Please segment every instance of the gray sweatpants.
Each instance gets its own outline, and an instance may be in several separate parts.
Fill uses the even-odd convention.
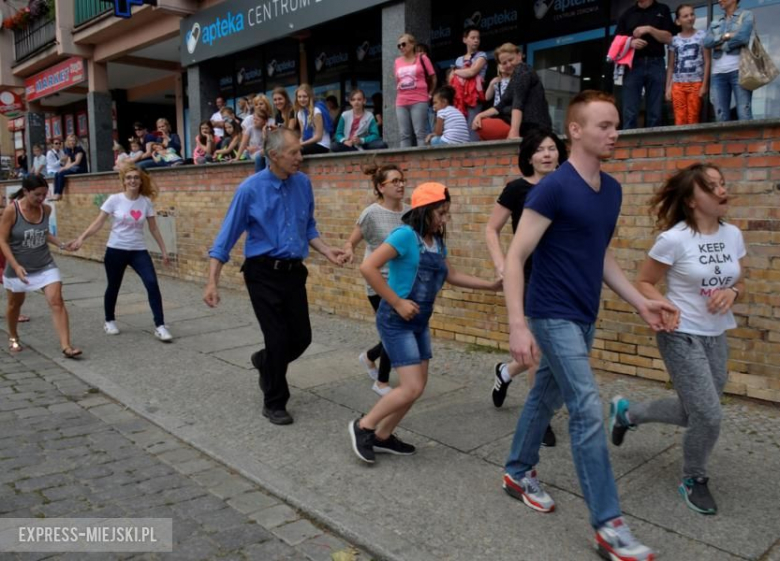
[[[727,365],[728,347],[725,333],[715,337],[688,334],[677,332],[670,333],[660,332],[657,336],[658,348],[679,397],[640,403],[631,403],[629,411],[630,421],[635,424],[658,422],[687,427],[683,439],[683,477],[705,477],[708,459],[719,436],[722,415],[720,398],[728,377]]]

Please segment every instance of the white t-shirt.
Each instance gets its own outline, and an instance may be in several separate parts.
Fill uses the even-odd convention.
[[[47,159],[42,153],[41,155],[33,157],[32,161],[32,165],[30,169],[30,173],[34,171],[38,168],[37,173],[46,173]]]
[[[155,212],[151,200],[144,196],[140,196],[135,200],[128,199],[124,193],[118,193],[110,196],[103,204],[100,210],[107,213],[112,219],[112,227],[107,246],[111,248],[125,250],[147,250],[144,238],[144,226],[148,217],[155,217]]]
[[[217,121],[220,122],[225,122],[219,110],[212,115],[210,120],[213,122]],[[224,136],[224,129],[220,128],[214,127],[214,135],[220,137],[220,138]]]
[[[670,266],[666,274],[667,298],[682,311],[678,332],[707,336],[717,336],[737,326],[731,309],[725,314],[712,314],[707,309],[707,302],[716,290],[729,288],[739,280],[741,272],[739,260],[747,255],[741,231],[733,225],[722,223],[716,233],[708,235],[694,233],[685,222],[681,222],[659,235],[649,254],[652,259]]]
[[[56,174],[61,168],[61,164],[60,159],[63,155],[51,148],[46,155],[46,173],[51,174]]]
[[[323,120],[323,135],[321,139],[317,144],[319,144],[327,148],[330,148],[331,142],[330,134],[324,125],[324,117]],[[296,114],[297,119],[300,124],[302,129],[306,128],[308,124],[305,116],[303,111],[298,111],[297,116]],[[315,106],[314,109],[314,115],[322,115],[322,111],[319,107]],[[311,126],[314,127],[313,123]]]
[[[465,116],[459,110],[452,106],[448,106],[436,112],[436,117],[442,119],[444,124],[442,136],[442,142],[449,144],[467,143],[470,139],[468,126]]]
[[[728,54],[724,53],[720,58],[712,58],[712,74],[721,74],[735,71],[739,69],[739,62],[740,58],[739,54]]]

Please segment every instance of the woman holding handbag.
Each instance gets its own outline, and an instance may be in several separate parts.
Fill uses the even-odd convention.
[[[410,34],[406,33],[399,37],[397,46],[401,54],[395,61],[395,74],[397,90],[396,103],[396,113],[398,121],[401,147],[424,146],[426,136],[428,132],[428,106],[437,81],[432,63],[426,55],[415,53],[416,39]]]
[[[752,120],[752,91],[746,89],[739,84],[740,53],[742,48],[748,48],[754,29],[754,17],[751,11],[739,9],[739,0],[719,0],[723,15],[711,23],[704,40],[704,48],[712,48],[712,73],[710,95],[715,112],[716,122],[731,121],[731,105],[732,93],[735,100],[738,120]]]

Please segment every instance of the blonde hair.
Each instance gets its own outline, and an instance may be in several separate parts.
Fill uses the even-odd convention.
[[[512,54],[516,55],[521,53],[521,49],[516,45],[510,42],[508,42],[501,45],[494,50],[494,56],[497,63],[500,55],[501,54]]]
[[[295,93],[294,109],[296,112],[304,109],[308,110],[309,115],[313,116],[314,112],[314,95],[313,90],[309,84],[303,83],[296,88]],[[307,107],[300,106],[298,100],[298,92],[302,90],[307,93],[309,99]]]
[[[255,108],[262,107],[269,115],[273,114],[273,108],[271,102],[266,95],[262,94],[257,94],[253,99],[253,104]]]

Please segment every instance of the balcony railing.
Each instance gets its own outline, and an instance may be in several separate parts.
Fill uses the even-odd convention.
[[[78,27],[87,22],[113,10],[114,2],[110,0],[75,0],[75,11],[74,26]]]
[[[48,14],[45,16],[36,20],[32,20],[27,28],[23,30],[14,30],[15,60],[19,62],[44,49],[55,42],[56,36],[56,25],[54,14]]]

